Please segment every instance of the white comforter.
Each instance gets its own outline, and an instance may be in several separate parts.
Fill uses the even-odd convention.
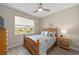
[[[46,50],[55,44],[56,40],[56,39],[52,37],[48,37],[40,35],[33,35],[31,36],[27,36],[30,38],[34,40],[34,41],[38,41],[36,40],[39,39],[40,45],[39,49],[40,55],[46,55]]]

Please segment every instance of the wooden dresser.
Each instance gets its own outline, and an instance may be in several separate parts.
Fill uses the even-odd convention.
[[[69,50],[70,39],[63,37],[57,37],[57,45],[62,48]]]
[[[6,53],[6,29],[0,27],[0,55],[5,55]]]

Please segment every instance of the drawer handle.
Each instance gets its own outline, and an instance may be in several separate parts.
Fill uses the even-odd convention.
[[[33,50],[34,48],[33,44],[32,46],[31,46]]]

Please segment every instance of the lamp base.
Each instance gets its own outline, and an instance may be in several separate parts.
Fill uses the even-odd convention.
[[[63,35],[60,35],[60,37],[63,37]]]

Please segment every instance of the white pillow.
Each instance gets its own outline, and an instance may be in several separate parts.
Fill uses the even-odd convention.
[[[42,30],[41,35],[46,36],[48,35],[48,31],[43,31]]]
[[[41,31],[41,35],[43,35],[43,31]]]
[[[47,36],[48,35],[48,31],[44,31],[44,36]]]

